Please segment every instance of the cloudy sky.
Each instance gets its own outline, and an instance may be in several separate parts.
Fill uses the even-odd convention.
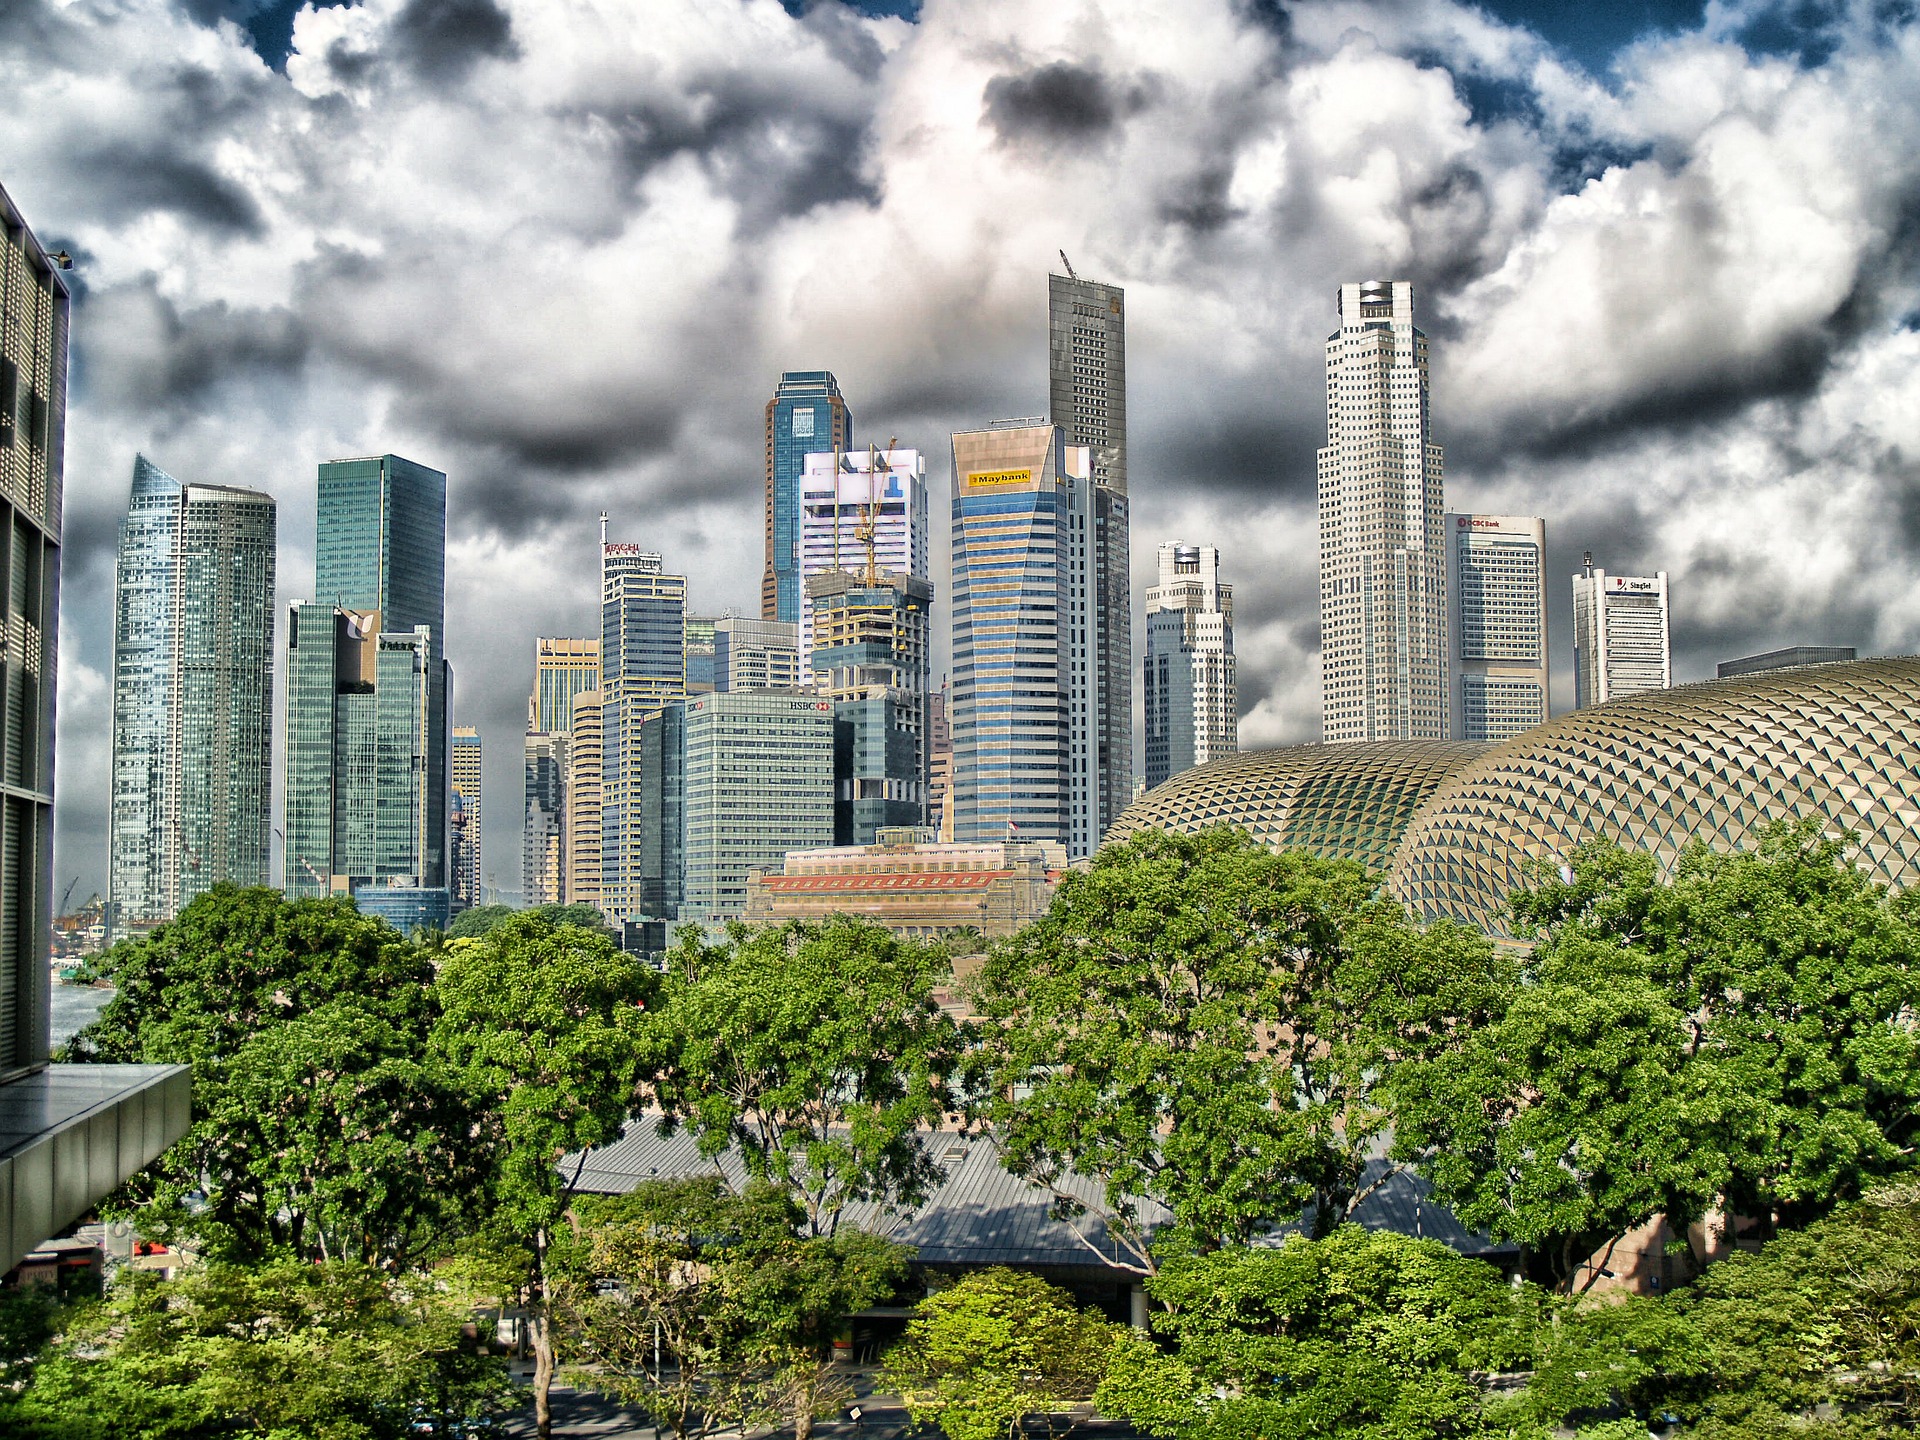
[[[449,642],[458,717],[488,743],[486,867],[503,886],[518,884],[519,752],[534,635],[593,633],[595,516],[689,572],[696,611],[758,608],[761,406],[782,368],[835,370],[855,414],[856,437],[922,447],[943,496],[951,430],[1045,409],[1045,277],[1057,254],[1128,291],[1136,590],[1163,539],[1218,542],[1237,592],[1243,744],[1318,738],[1313,451],[1326,433],[1321,350],[1341,280],[1411,278],[1433,347],[1434,412],[1451,505],[1547,517],[1558,700],[1567,703],[1568,575],[1587,548],[1610,570],[1671,572],[1680,677],[1706,677],[1718,659],[1793,642],[1920,650],[1920,31],[1909,5],[1878,3],[1571,4],[1237,0],[945,0],[867,5],[767,0],[374,0],[317,8],[264,0],[0,0],[0,179],[46,242],[76,256],[58,771],[60,881],[102,882],[113,545],[136,449],[183,479],[261,487],[280,498],[282,601],[311,592],[315,462],[391,449],[450,474]]]

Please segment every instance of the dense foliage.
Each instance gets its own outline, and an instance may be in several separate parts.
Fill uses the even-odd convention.
[[[996,1267],[968,1275],[927,1299],[888,1359],[888,1382],[898,1389],[915,1423],[936,1423],[951,1440],[999,1440],[1027,1416],[1054,1412],[1091,1399],[1126,1331],[1094,1312],[1078,1309],[1068,1293],[1030,1274]]]

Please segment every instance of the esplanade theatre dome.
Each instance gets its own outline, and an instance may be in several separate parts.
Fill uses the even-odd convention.
[[[1389,892],[1425,918],[1450,917],[1498,934],[1507,897],[1534,863],[1555,863],[1583,841],[1603,838],[1648,851],[1667,869],[1694,838],[1727,850],[1747,843],[1768,822],[1813,817],[1860,837],[1858,862],[1873,879],[1897,888],[1920,880],[1920,656],[1789,668],[1653,692],[1571,712],[1494,746],[1469,746],[1419,742],[1302,747],[1244,754],[1187,772],[1144,796],[1119,818],[1109,839],[1152,824],[1186,831],[1223,823],[1240,825],[1274,846],[1296,845],[1361,861],[1384,873]],[[1345,840],[1339,827],[1302,825],[1304,780],[1278,784],[1264,777],[1309,775],[1316,795],[1346,790],[1375,796],[1376,823]],[[1432,780],[1380,791],[1383,759],[1394,748]],[[1402,817],[1394,801],[1413,801]]]

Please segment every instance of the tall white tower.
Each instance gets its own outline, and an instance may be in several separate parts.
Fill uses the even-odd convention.
[[[1593,568],[1589,553],[1582,573],[1573,575],[1575,708],[1672,686],[1667,572],[1661,571],[1652,576],[1621,576]]]
[[[1459,740],[1497,742],[1544,722],[1548,716],[1549,672],[1545,586],[1545,522],[1539,517],[1460,513],[1446,516],[1452,737]]]
[[[1145,783],[1149,789],[1188,769],[1237,751],[1236,675],[1232,633],[1232,587],[1219,581],[1219,552],[1215,547],[1162,543],[1158,553],[1158,583],[1147,590],[1144,673]]]
[[[1413,290],[1409,281],[1345,283],[1338,293],[1340,328],[1327,340],[1328,442],[1318,455],[1319,542],[1323,669],[1323,733],[1327,742],[1447,737],[1448,719],[1443,522],[1442,449],[1430,439],[1427,337],[1413,325]]]

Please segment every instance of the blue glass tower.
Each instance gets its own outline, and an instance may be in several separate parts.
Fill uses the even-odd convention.
[[[785,372],[765,410],[765,531],[766,559],[762,590],[762,619],[799,623],[803,591],[800,548],[801,526],[801,480],[807,454],[845,451],[851,447],[851,416],[832,372]]]

